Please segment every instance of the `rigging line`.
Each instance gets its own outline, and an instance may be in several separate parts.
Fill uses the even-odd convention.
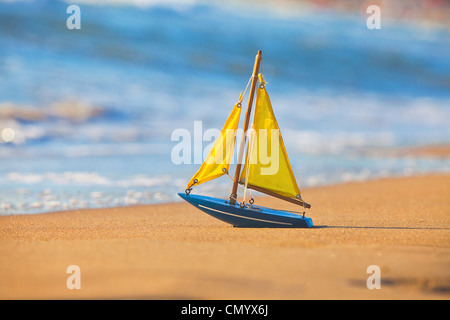
[[[253,74],[249,79],[249,80],[245,89],[243,93],[242,98],[244,97],[247,90],[250,84],[253,77],[255,77]]]
[[[258,81],[258,77],[255,75],[251,75],[249,79],[246,87],[239,102],[241,102],[242,101],[249,86],[253,78],[256,78]],[[234,182],[234,179],[229,175],[228,170],[226,173],[229,178]],[[238,187],[244,194],[245,195],[245,191],[238,185]],[[244,195],[244,197],[245,200],[245,196]]]
[[[231,180],[232,181],[234,181],[234,179],[229,175],[228,170],[226,173],[227,175]],[[242,188],[238,185],[238,188],[243,192],[244,192]]]
[[[245,94],[253,78],[257,78],[256,79],[257,82],[259,79],[257,75],[253,75],[253,73],[249,79],[249,80],[242,96],[242,97],[246,95]],[[244,191],[238,184],[238,188],[243,192],[243,203],[245,203],[247,190],[247,185],[248,183],[246,181]],[[252,131],[249,143],[252,142],[252,137],[254,138],[253,132]],[[227,173],[227,174],[230,178],[230,179],[234,181],[232,177]],[[247,174],[249,170],[249,164],[247,167]],[[250,199],[252,198],[251,195],[251,189],[250,192]],[[248,173],[247,175],[247,181],[248,179]],[[252,144],[253,146],[253,143]],[[247,149],[248,151],[248,148]]]
[[[263,75],[264,74],[263,71],[263,59],[261,58],[260,64],[260,68],[261,72],[259,72]]]
[[[245,203],[247,191],[248,182],[249,178],[250,167],[252,154],[253,152],[253,146],[255,138],[255,133],[253,130],[253,126],[252,126],[249,139],[247,151],[248,153],[246,165],[247,165],[246,170],[246,176],[244,192],[243,197],[243,203]],[[251,194],[250,197],[251,199]]]

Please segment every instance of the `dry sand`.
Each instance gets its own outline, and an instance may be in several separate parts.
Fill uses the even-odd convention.
[[[316,227],[311,229],[245,229],[235,228],[211,217],[186,203],[129,207],[0,217],[0,299],[316,299],[448,299],[450,295],[450,175],[429,175],[416,177],[382,179],[359,183],[351,183],[302,190],[304,199],[313,205],[308,213]],[[81,289],[69,290],[65,284],[69,275],[65,272],[69,265],[79,265],[81,272]],[[367,267],[375,264],[381,268],[381,289],[368,290],[366,283],[368,276]],[[264,197],[257,199],[257,204],[294,209],[290,204]]]

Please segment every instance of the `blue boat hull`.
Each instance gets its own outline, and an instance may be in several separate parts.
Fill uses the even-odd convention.
[[[264,228],[311,228],[313,225],[311,218],[305,217],[301,215],[285,211],[272,209],[255,205],[242,208],[237,204],[233,205],[227,200],[199,195],[178,193],[179,196],[194,206],[208,214],[218,219],[237,227]]]

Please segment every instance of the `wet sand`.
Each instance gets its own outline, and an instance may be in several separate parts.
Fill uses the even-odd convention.
[[[315,227],[311,229],[245,229],[235,228],[211,217],[184,202],[167,204],[0,217],[0,299],[316,299],[450,299],[450,175],[428,175],[415,177],[391,178],[306,189],[302,190],[303,198],[313,206],[307,215],[313,219]],[[69,275],[66,271],[69,265],[78,265],[81,271],[81,289],[68,290],[66,283]],[[366,269],[372,265],[380,266],[381,274],[381,289],[368,289],[366,282],[369,276]],[[292,205],[273,198],[257,198],[256,204],[288,209],[297,209]]]
[[[450,158],[450,145],[448,144],[436,144],[434,145],[426,145],[413,148],[406,149],[401,152],[401,155],[405,156],[426,157],[430,157],[447,159]]]

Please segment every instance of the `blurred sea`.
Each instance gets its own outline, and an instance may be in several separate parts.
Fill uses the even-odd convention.
[[[450,142],[450,33],[447,27],[418,25],[413,22],[382,21],[381,30],[368,30],[365,15],[338,13],[331,10],[288,12],[273,10],[270,6],[228,5],[190,1],[150,1],[128,5],[99,5],[81,2],[81,30],[69,30],[66,26],[68,2],[58,1],[7,1],[0,4],[0,214],[33,213],[91,207],[104,207],[174,201],[200,164],[173,164],[170,151],[179,142],[170,140],[174,129],[185,128],[193,133],[194,121],[203,121],[203,129],[220,128],[250,77],[257,49],[263,51],[263,71],[267,86],[293,168],[301,188],[345,181],[436,172],[450,172],[449,159],[389,155],[378,150]],[[205,193],[227,198],[231,190],[229,178],[223,177],[199,187]],[[205,140],[203,149],[211,143]]]

